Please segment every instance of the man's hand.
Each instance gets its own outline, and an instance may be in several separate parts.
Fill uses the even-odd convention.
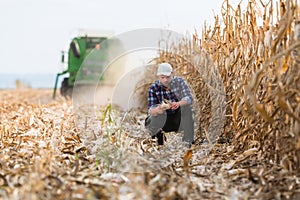
[[[188,104],[189,103],[185,100],[182,100],[178,102],[172,102],[170,103],[171,107],[170,109],[175,110],[182,106],[184,106]]]
[[[174,110],[178,109],[181,105],[180,102],[171,102],[171,109]]]

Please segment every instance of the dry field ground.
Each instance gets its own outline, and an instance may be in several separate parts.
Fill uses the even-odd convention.
[[[109,106],[92,108],[86,105],[80,107],[75,111],[71,100],[66,100],[58,96],[56,100],[52,100],[52,90],[1,90],[0,96],[0,199],[127,199],[289,199],[295,199],[300,198],[300,177],[292,174],[282,167],[265,163],[261,158],[261,151],[256,148],[249,149],[243,152],[233,152],[234,147],[227,143],[220,143],[212,144],[199,141],[189,149],[180,142],[181,137],[180,133],[167,133],[168,142],[161,148],[157,147],[144,131],[143,122],[145,114],[137,112],[123,113]]]
[[[215,16],[214,26],[204,26],[202,36],[196,33],[191,37],[168,45],[169,49],[159,51],[159,56],[153,60],[155,64],[166,61],[173,65],[175,72],[185,77],[192,89],[198,105],[199,123],[196,143],[190,148],[181,143],[181,133],[167,133],[167,143],[160,148],[148,136],[143,126],[146,113],[139,111],[121,111],[115,106],[94,104],[90,97],[80,94],[79,99],[67,100],[59,96],[52,101],[52,90],[0,90],[0,199],[79,199],[168,199],[300,199],[300,50],[300,13],[299,0],[259,1],[249,1],[245,10],[238,6],[234,8],[225,0],[222,5],[221,16]],[[137,90],[138,95],[145,95],[147,84]],[[101,93],[99,98],[103,100]],[[121,100],[117,95],[116,99]]]

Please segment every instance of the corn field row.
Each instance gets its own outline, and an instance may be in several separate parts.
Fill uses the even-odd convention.
[[[172,63],[176,73],[185,77],[190,85],[195,96],[195,108],[198,119],[195,145],[190,148],[182,145],[180,133],[166,133],[167,143],[160,149],[144,130],[145,113],[136,111],[124,112],[113,109],[112,105],[101,108],[90,105],[81,105],[75,108],[74,103],[59,96],[56,101],[49,100],[53,91],[16,90],[0,91],[0,199],[166,199],[297,199],[300,195],[300,75],[299,67],[300,57],[300,0],[272,1],[249,1],[244,12],[241,6],[232,7],[229,0],[224,0],[220,17],[215,15],[215,23],[211,26],[205,25],[202,34],[194,33],[191,38],[187,37],[159,52],[159,57],[153,60],[157,63],[164,61]],[[141,86],[137,92],[146,92]]]
[[[158,62],[168,61],[176,68],[177,72],[186,78],[194,91],[199,105],[200,123],[200,135],[213,138],[218,134],[222,137],[229,138],[234,147],[234,151],[243,151],[253,148],[260,149],[265,159],[266,164],[279,165],[289,173],[294,174],[299,174],[300,164],[300,53],[300,2],[295,0],[277,1],[275,2],[271,0],[266,3],[259,1],[249,1],[243,13],[240,3],[235,9],[227,0],[222,3],[222,16],[215,16],[215,22],[213,26],[204,26],[201,37],[196,33],[192,34],[192,39],[187,38],[169,45],[169,48],[160,51],[160,56],[154,61]],[[222,133],[213,133],[214,127],[210,130],[208,126],[215,127],[211,124],[207,123],[214,113],[216,108],[220,108],[217,114],[221,119],[222,115],[225,120]],[[220,103],[225,99],[224,108]],[[214,124],[214,119],[209,121]]]

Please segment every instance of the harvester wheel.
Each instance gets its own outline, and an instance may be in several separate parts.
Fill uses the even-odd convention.
[[[62,96],[64,96],[66,98],[71,98],[72,96],[72,88],[73,87],[69,86],[68,82],[68,78],[64,78],[64,80],[62,82],[60,90]]]

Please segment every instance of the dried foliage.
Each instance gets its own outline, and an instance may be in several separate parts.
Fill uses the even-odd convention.
[[[163,147],[158,147],[144,129],[145,112],[121,112],[111,106],[83,105],[74,108],[72,102],[59,97],[54,101],[50,99],[53,91],[41,90],[5,90],[0,92],[0,199],[195,199],[300,199],[300,127],[299,123],[300,107],[299,35],[300,28],[298,23],[300,10],[298,1],[280,1],[277,5],[272,1],[266,4],[250,0],[244,14],[239,6],[235,9],[228,2],[224,1],[221,19],[216,15],[214,27],[205,27],[201,38],[195,33],[192,40],[184,39],[179,43],[170,45],[168,49],[160,52],[160,56],[156,61],[168,61],[176,67],[177,72],[188,80],[195,94],[200,121],[198,137],[206,137],[208,141],[199,140],[190,149],[181,142],[182,133],[166,133],[167,141]],[[219,127],[222,131],[221,137],[231,139],[222,143],[217,139]],[[257,26],[260,19],[264,25]],[[224,124],[218,122],[224,120]],[[224,108],[222,102],[226,103]]]
[[[218,105],[211,100],[226,95],[226,114],[222,109],[217,112],[226,117],[226,122],[223,127],[221,137],[230,138],[233,151],[241,153],[254,148],[260,153],[263,158],[259,163],[263,164],[270,173],[277,173],[279,168],[283,174],[300,177],[300,151],[299,147],[300,137],[300,63],[299,55],[300,39],[300,2],[295,0],[269,1],[265,3],[261,1],[249,1],[243,12],[240,3],[235,9],[227,0],[222,3],[222,16],[215,16],[215,24],[211,26],[205,26],[201,37],[196,33],[192,34],[192,39],[186,38],[170,44],[168,48],[160,51],[160,55],[154,62],[170,62],[176,69],[178,73],[186,78],[195,92],[199,107],[200,119],[200,130],[203,129],[202,135],[214,138],[216,133],[208,129],[208,122]],[[254,164],[247,158],[250,167]],[[211,92],[218,89],[217,93]]]
[[[241,10],[240,5],[235,9],[225,0],[222,8],[222,22],[216,15],[214,27],[205,27],[201,39],[195,33],[192,40],[187,39],[175,44],[168,50],[162,51],[156,62],[169,61],[174,65],[180,74],[186,77],[196,94],[197,100],[206,107],[201,108],[202,122],[205,121],[212,109],[211,98],[207,89],[216,88],[211,83],[213,79],[221,80],[226,92],[226,115],[227,119],[223,134],[232,138],[237,150],[244,150],[255,146],[263,151],[266,157],[278,164],[284,158],[291,162],[292,171],[297,170],[299,166],[299,155],[296,148],[299,141],[300,127],[300,109],[299,105],[300,95],[299,89],[300,85],[299,57],[300,33],[299,14],[300,8],[297,1],[281,1],[275,6],[272,0],[265,4],[249,0],[245,14]],[[260,19],[264,25],[257,25]],[[277,14],[274,10],[274,5],[277,9]],[[290,148],[286,148],[288,142]]]
[[[151,140],[143,128],[145,114],[134,112],[121,113],[110,105],[100,108],[93,104],[96,117],[90,114],[91,105],[82,105],[79,112],[74,112],[73,102],[57,97],[56,101],[51,101],[52,91],[42,90],[8,90],[0,92],[1,108],[0,133],[0,199],[246,199],[262,199],[299,197],[300,183],[299,177],[283,169],[279,166],[266,165],[262,151],[255,147],[242,152],[236,152],[234,145],[225,143],[213,145],[209,143],[197,144],[190,149],[181,142],[182,133],[166,133],[167,143],[162,147],[158,147],[155,141]]]

